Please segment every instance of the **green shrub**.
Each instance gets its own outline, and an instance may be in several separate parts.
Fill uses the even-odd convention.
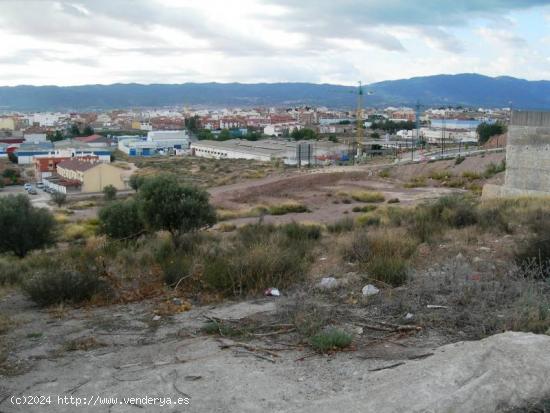
[[[370,276],[377,280],[393,286],[399,286],[405,283],[407,279],[407,272],[408,264],[406,260],[397,256],[373,256],[368,263],[369,276]]]
[[[405,188],[412,188],[423,187],[427,186],[426,177],[416,177],[414,178],[413,178],[406,183],[404,185]]]
[[[0,259],[0,286],[7,285],[12,285],[17,284],[21,281],[23,273],[26,271],[26,265],[24,261],[20,261],[4,259]]]
[[[382,178],[389,178],[391,174],[389,169],[384,169],[379,172],[378,176]]]
[[[311,225],[299,224],[294,222],[281,226],[281,230],[285,233],[288,238],[295,240],[315,240],[321,238],[321,227],[317,225]]]
[[[174,286],[181,280],[185,277],[189,276],[191,272],[193,262],[192,257],[184,255],[180,255],[167,260],[161,263],[162,266],[164,281],[168,286]]]
[[[359,226],[377,226],[381,223],[381,218],[378,216],[370,214],[365,214],[360,216],[359,216],[356,221]]]
[[[398,198],[392,198],[387,201],[388,204],[400,203],[400,199]]]
[[[59,207],[60,207],[66,203],[67,199],[66,194],[59,192],[53,192],[51,195],[51,200]]]
[[[23,282],[22,287],[24,291],[33,301],[42,306],[47,306],[64,302],[79,303],[89,299],[97,293],[106,291],[107,287],[95,271],[66,268],[47,268],[33,271]]]
[[[53,244],[55,240],[54,230],[56,225],[53,215],[45,208],[37,208],[33,206],[28,196],[22,195],[10,195],[0,198],[0,253],[5,252],[11,252],[22,259],[29,251],[42,248]]]
[[[501,172],[505,171],[506,167],[506,163],[504,159],[498,164],[492,163],[492,162],[488,165],[487,166],[483,174],[484,177],[488,179]]]
[[[448,196],[440,198],[435,202],[423,204],[418,206],[411,215],[410,221],[410,226],[413,234],[419,238],[422,242],[430,241],[434,235],[441,233],[446,227],[461,228],[472,225],[477,224],[479,220],[475,203],[470,199],[463,196]]]
[[[417,242],[402,231],[384,231],[376,230],[367,234],[365,231],[358,230],[351,241],[345,248],[343,252],[344,258],[358,263],[361,268],[366,269],[370,276],[378,280],[394,286],[398,286],[404,283],[407,279],[407,273],[408,259],[416,252]]]
[[[108,185],[103,188],[104,199],[107,201],[111,201],[115,199],[117,194],[117,189],[112,185]]]
[[[466,171],[462,173],[462,177],[469,180],[477,180],[482,178],[481,174],[478,173],[473,171]]]
[[[334,328],[329,329],[321,332],[312,337],[310,341],[310,345],[317,351],[321,353],[325,353],[330,351],[334,351],[344,349],[350,346],[352,342],[353,338],[350,334],[344,331]]]
[[[275,287],[284,289],[303,281],[307,268],[311,262],[309,253],[316,241],[320,236],[320,227],[310,226],[293,223],[281,226],[255,224],[241,227],[222,245],[217,248],[210,248],[201,259],[203,270],[203,281],[206,288],[223,294],[239,296],[258,293],[270,287]]]
[[[460,165],[466,158],[463,156],[460,155],[455,158],[455,165]]]
[[[335,234],[352,231],[354,227],[354,221],[352,218],[348,217],[344,217],[333,223],[326,226],[328,231],[328,232],[333,233],[337,233]]]
[[[351,194],[352,197],[355,201],[369,203],[375,203],[384,202],[385,198],[383,194],[379,192],[360,191],[362,192],[355,192]]]
[[[268,213],[272,215],[284,215],[290,213],[304,213],[309,212],[308,208],[304,205],[297,203],[287,203],[283,204],[268,207]]]
[[[375,205],[367,205],[363,206],[356,206],[352,208],[352,212],[357,212],[355,213],[361,212],[365,213],[373,211],[377,209],[378,207]]]
[[[429,176],[432,179],[441,181],[450,179],[451,178],[454,176],[452,172],[448,171],[432,171]]]
[[[365,230],[356,230],[350,243],[344,248],[343,253],[344,258],[353,262],[363,263],[367,262],[370,255],[369,241],[367,234]]]

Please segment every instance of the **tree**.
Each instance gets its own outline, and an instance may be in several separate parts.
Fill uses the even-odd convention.
[[[72,137],[75,137],[80,136],[80,131],[78,126],[76,123],[71,125],[69,133]]]
[[[65,194],[61,192],[54,192],[51,194],[51,198],[54,203],[59,207],[60,207],[66,203],[66,194]]]
[[[262,133],[258,131],[250,131],[243,137],[247,140],[252,141],[256,141],[262,138]]]
[[[213,139],[213,135],[211,131],[207,129],[203,129],[198,132],[197,136],[199,140],[211,140]]]
[[[108,185],[103,188],[104,198],[107,201],[111,201],[115,199],[117,194],[117,189],[112,185]]]
[[[26,195],[10,195],[0,199],[0,235],[0,252],[12,252],[17,256],[23,258],[30,250],[41,248],[54,243],[54,235],[55,221],[51,213],[46,209],[33,207],[29,199]]]
[[[306,140],[317,139],[317,135],[315,131],[311,129],[307,128],[302,128],[304,129],[294,129],[291,133],[290,135],[292,139],[297,140]]]
[[[337,137],[335,136],[337,135],[331,134],[330,134],[328,138],[329,141],[335,143],[339,142],[338,141]]]
[[[376,132],[374,132],[369,136],[373,139],[378,139],[380,138],[380,134]]]
[[[146,224],[151,230],[165,230],[171,233],[173,241],[177,246],[181,234],[198,230],[213,225],[216,221],[216,212],[209,202],[209,194],[205,191],[192,186],[182,185],[171,175],[160,175],[147,180],[140,186],[138,194],[140,213]]]
[[[90,136],[94,134],[94,130],[90,125],[86,125],[82,132],[82,136]]]
[[[47,132],[47,140],[54,142],[60,141],[64,139],[64,136],[62,132],[58,130],[54,131],[56,132],[51,131]]]
[[[186,118],[184,123],[187,129],[194,133],[197,132],[200,126],[200,121],[199,117],[195,115],[189,118]]]
[[[229,130],[227,129],[223,129],[218,136],[217,140],[221,141],[225,141],[231,139],[231,135]]]
[[[110,238],[117,239],[128,239],[135,238],[144,232],[144,224],[139,212],[139,206],[137,201],[133,199],[113,202],[104,207],[99,211],[98,215],[101,222],[101,232],[105,234]]]
[[[143,182],[144,182],[145,178],[145,177],[134,173],[134,174],[130,176],[129,183],[130,187],[136,191],[136,193]]]
[[[2,173],[2,177],[7,179],[10,181],[14,184],[15,184],[20,176],[20,172],[17,170],[10,168],[6,168]]]
[[[478,134],[479,138],[479,143],[484,144],[492,137],[496,135],[500,135],[506,132],[506,126],[500,123],[490,123],[484,122],[479,124],[476,130]]]

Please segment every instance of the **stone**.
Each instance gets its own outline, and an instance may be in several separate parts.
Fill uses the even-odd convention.
[[[318,288],[328,290],[336,288],[339,285],[338,280],[333,277],[323,277],[317,285]]]
[[[369,296],[378,294],[380,290],[378,288],[371,284],[368,284],[362,288],[362,293],[364,296]]]
[[[337,411],[391,413],[397,412],[478,413],[497,413],[527,406],[550,395],[550,381],[547,376],[550,366],[550,337],[545,335],[537,335],[529,333],[508,332],[489,337],[479,341],[468,341],[451,344],[436,349],[432,355],[424,359],[407,361],[402,365],[389,369],[369,373],[362,392],[326,396],[317,398],[301,409],[291,409],[295,412],[306,413],[320,413]]]

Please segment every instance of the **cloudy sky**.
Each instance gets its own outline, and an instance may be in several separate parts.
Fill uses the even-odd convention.
[[[262,82],[303,81],[321,83],[352,84],[443,73],[476,72],[492,76],[509,75],[533,80],[550,79],[550,0],[85,0],[63,1],[37,0],[0,0],[0,85],[35,84],[71,85],[124,82],[158,83],[205,82]]]

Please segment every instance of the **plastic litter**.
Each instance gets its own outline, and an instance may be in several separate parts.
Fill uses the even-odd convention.
[[[265,296],[272,296],[277,297],[281,296],[281,294],[279,290],[276,288],[273,287],[266,289],[264,293]]]

